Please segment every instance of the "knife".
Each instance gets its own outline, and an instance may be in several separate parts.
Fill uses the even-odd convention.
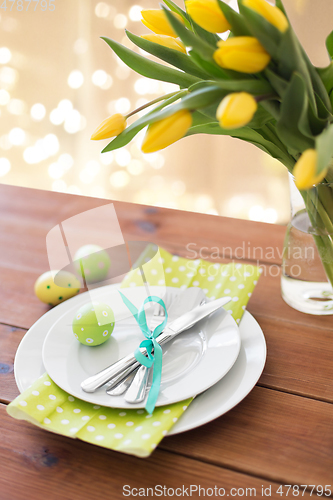
[[[231,297],[224,297],[213,301],[201,306],[198,306],[191,311],[181,316],[166,326],[166,327],[156,339],[159,344],[162,345],[174,338],[179,334],[195,325],[198,322],[216,311],[231,301]],[[127,356],[109,366],[98,373],[86,379],[81,383],[81,387],[85,392],[92,393],[125,370],[131,367],[134,368],[134,365],[139,366],[140,364],[136,359],[133,352]],[[140,348],[141,352],[145,354],[147,353],[146,349]]]
[[[165,294],[164,301],[167,305],[168,320],[171,321],[188,312],[198,305],[207,302],[205,294],[201,288],[195,287],[190,287],[180,293],[178,293],[172,297],[169,305],[170,298],[168,292]],[[144,377],[139,376],[138,373],[141,365],[139,364],[136,366],[134,365],[117,376],[112,378],[108,383],[106,389],[107,394],[111,396],[117,396],[127,391],[126,398],[132,395],[133,399],[136,399],[136,396],[134,387],[137,386],[138,378],[136,377],[140,377],[140,386],[137,390],[143,393],[143,387]],[[162,316],[159,314],[155,316],[155,312],[149,328],[156,327],[161,321]],[[129,377],[131,373],[133,376]]]

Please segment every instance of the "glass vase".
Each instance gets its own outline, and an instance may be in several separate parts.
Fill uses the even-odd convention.
[[[333,184],[327,183],[321,183],[307,191],[298,191],[290,174],[291,220],[287,228],[283,249],[281,287],[282,296],[286,303],[295,309],[305,313],[317,315],[326,315],[333,314]]]

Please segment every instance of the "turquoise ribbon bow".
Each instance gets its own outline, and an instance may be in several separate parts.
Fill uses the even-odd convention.
[[[150,415],[154,410],[159,393],[161,380],[162,366],[162,349],[156,340],[158,336],[163,330],[166,325],[168,316],[166,308],[163,300],[156,296],[150,296],[146,298],[139,310],[119,291],[123,301],[133,315],[146,339],[141,342],[139,348],[137,348],[134,354],[137,361],[148,368],[153,367],[153,376],[152,385],[150,389],[147,402],[145,408]],[[165,311],[165,320],[152,331],[148,328],[144,306],[149,302],[155,302],[161,305]],[[147,357],[141,353],[140,348],[146,348],[148,356]]]

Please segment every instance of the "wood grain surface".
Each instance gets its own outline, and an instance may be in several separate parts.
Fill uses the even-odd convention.
[[[261,488],[271,488],[271,498],[285,498],[286,488],[281,496],[277,491],[280,484],[304,484],[333,485],[333,318],[306,315],[295,311],[284,303],[280,295],[280,263],[285,227],[116,202],[115,207],[125,239],[152,241],[172,252],[187,257],[193,257],[189,249],[201,250],[201,257],[214,261],[242,260],[262,265],[263,273],[247,307],[263,328],[269,352],[265,369],[256,387],[239,405],[225,415],[206,425],[180,435],[165,438],[149,459],[140,459],[53,434],[10,418],[4,407],[18,395],[13,372],[15,352],[25,332],[49,308],[37,300],[33,293],[33,286],[37,277],[48,268],[45,243],[46,235],[55,225],[76,214],[106,204],[111,201],[0,185],[0,500],[52,499],[124,499],[123,486],[151,488],[157,485],[178,488],[200,485],[205,488],[225,488],[227,496],[231,488],[241,488],[234,498],[246,497],[246,488],[256,488],[256,497],[264,498]],[[198,492],[193,492],[192,498],[201,498]],[[310,489],[303,496],[310,498]]]

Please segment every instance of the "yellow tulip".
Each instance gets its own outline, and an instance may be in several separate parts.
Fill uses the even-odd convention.
[[[102,122],[99,126],[94,132],[91,137],[91,140],[98,140],[105,139],[117,136],[126,128],[126,119],[123,115],[118,113],[113,115]]]
[[[325,176],[327,172],[327,168],[323,170],[320,174],[316,175],[317,163],[317,159],[318,157],[316,149],[308,149],[304,151],[294,167],[293,172],[294,177],[296,186],[301,190],[305,190],[308,189],[322,181]]]
[[[229,69],[245,73],[256,73],[261,71],[270,63],[270,56],[256,38],[247,36],[231,37],[224,41],[218,42],[218,48],[214,53],[213,57],[217,64],[223,68]]]
[[[192,117],[191,112],[185,109],[186,110],[181,110],[166,118],[151,124],[148,128],[141,148],[144,153],[151,153],[165,148],[183,137],[192,124]]]
[[[159,9],[153,9],[149,10],[142,10],[141,13],[143,18],[142,22],[146,27],[152,31],[157,34],[166,35],[176,38],[178,36],[174,31],[168,20],[166,15],[164,11]],[[179,14],[173,12],[172,14],[181,22],[184,24],[184,20],[182,18]]]
[[[279,31],[284,32],[288,29],[289,25],[288,21],[286,17],[282,11],[277,7],[270,4],[265,0],[243,0],[242,4],[247,7],[253,10],[259,14],[263,17],[271,24],[275,26]]]
[[[257,102],[251,94],[243,92],[229,94],[222,100],[217,109],[216,116],[219,121],[222,128],[229,129],[239,128],[244,126],[251,121],[258,107]]]
[[[185,3],[187,12],[196,24],[197,24],[201,27],[207,31],[214,33],[221,33],[231,29],[231,26],[225,17],[218,4],[217,0],[186,0]]]
[[[179,39],[166,35],[149,34],[147,35],[142,35],[141,38],[155,43],[177,51],[182,52],[186,54],[186,49],[184,45]]]

